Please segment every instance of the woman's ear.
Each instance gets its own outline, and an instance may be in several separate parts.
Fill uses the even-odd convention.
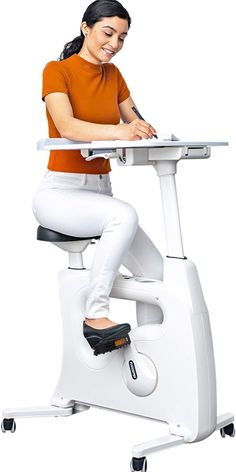
[[[86,35],[87,37],[88,31],[88,27],[86,22],[84,20],[81,24],[81,27],[80,27],[85,37]]]

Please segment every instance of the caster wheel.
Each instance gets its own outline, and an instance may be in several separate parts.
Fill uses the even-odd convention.
[[[225,433],[224,428],[221,428],[220,431],[221,437],[224,438],[225,438]]]
[[[13,418],[7,419],[3,419],[3,420],[1,424],[1,429],[3,433],[6,433],[7,431],[11,431],[11,433],[14,433],[16,429],[16,424],[14,419]]]
[[[227,435],[231,437],[235,437],[235,428],[233,423],[230,424],[220,429],[220,432],[223,439],[226,435]]]
[[[130,468],[131,466],[131,472],[146,472],[147,470],[147,461],[146,457],[138,458],[133,457],[131,461]]]

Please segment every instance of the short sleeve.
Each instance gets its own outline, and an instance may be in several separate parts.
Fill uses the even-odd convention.
[[[127,99],[130,95],[130,91],[121,73],[117,67],[118,81],[118,103],[120,103]]]
[[[50,61],[45,67],[43,71],[42,88],[42,100],[44,101],[45,96],[50,93],[56,92],[60,92],[68,94],[68,87],[65,73],[60,66],[60,63],[56,61]]]

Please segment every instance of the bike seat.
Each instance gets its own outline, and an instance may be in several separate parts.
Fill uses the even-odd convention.
[[[92,239],[98,239],[102,236],[97,236],[77,237],[68,235],[60,233],[50,229],[39,226],[37,230],[37,240],[52,242],[59,242],[76,241]]]

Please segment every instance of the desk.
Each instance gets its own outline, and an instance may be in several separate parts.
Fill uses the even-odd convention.
[[[62,138],[40,139],[37,145],[37,150],[81,150],[83,157],[87,160],[91,160],[102,157],[106,159],[111,158],[117,159],[117,163],[121,166],[152,165],[156,171],[160,181],[161,194],[168,256],[172,257],[185,258],[184,254],[177,195],[175,178],[177,162],[181,159],[205,159],[210,157],[212,147],[221,146],[227,146],[228,142],[214,141],[191,141],[183,140],[176,141],[158,140],[154,138],[146,140],[128,141],[115,140],[111,141],[73,141]]]

